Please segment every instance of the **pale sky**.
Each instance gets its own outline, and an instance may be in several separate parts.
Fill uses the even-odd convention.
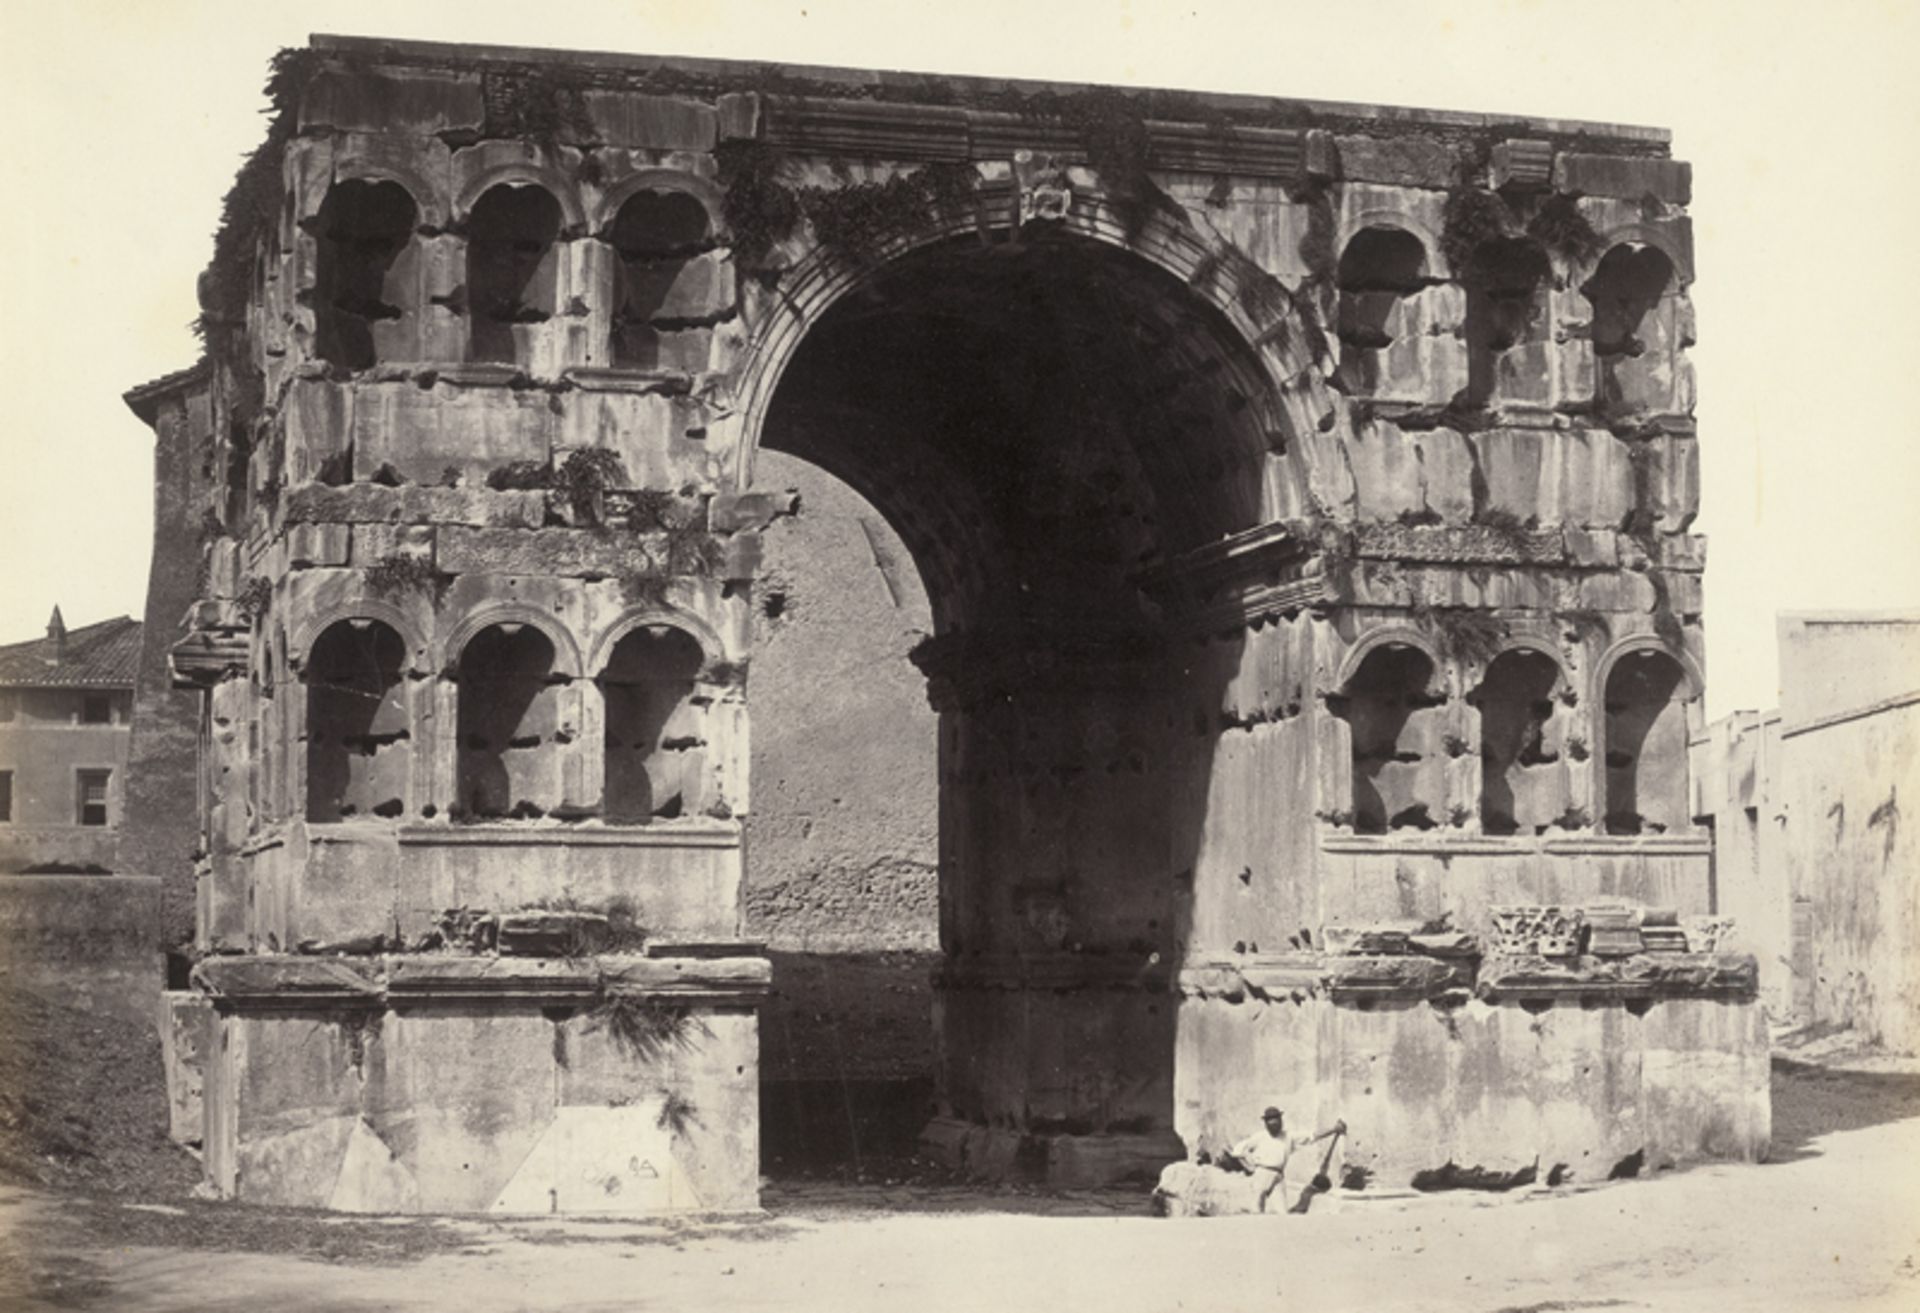
[[[12,161],[0,272],[13,397],[6,425],[0,642],[37,636],[56,600],[72,626],[142,609],[149,549],[151,436],[118,399],[124,389],[194,362],[195,279],[208,260],[221,197],[265,127],[260,90],[273,52],[325,32],[1173,87],[1657,125],[1673,130],[1675,155],[1693,162],[1699,412],[1707,536],[1708,714],[1777,703],[1773,622],[1781,609],[1920,609],[1920,519],[1915,503],[1920,408],[1904,386],[1920,374],[1920,317],[1914,309],[1915,164],[1920,161],[1920,1],[1601,3],[1235,0],[1231,3],[789,3],[473,0],[70,0],[42,7],[11,0],[0,19],[9,72],[0,90]]]

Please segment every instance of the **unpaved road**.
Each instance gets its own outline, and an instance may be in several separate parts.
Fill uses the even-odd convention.
[[[1775,1138],[1782,1160],[1763,1166],[1717,1166],[1582,1191],[1499,1197],[1458,1194],[1352,1203],[1307,1217],[1173,1221],[1110,1213],[1113,1197],[1054,1200],[954,1195],[967,1212],[901,1211],[941,1206],[939,1192],[848,1188],[776,1193],[779,1212],[758,1222],[675,1226],[575,1222],[353,1221],[207,1205],[170,1212],[13,1189],[0,1190],[0,1307],[141,1310],[627,1310],[1024,1310],[1398,1310],[1545,1313],[1549,1310],[1920,1310],[1920,1117],[1831,1116],[1828,1130]],[[1877,1106],[1839,1078],[1809,1073],[1798,1107],[1836,1110]]]

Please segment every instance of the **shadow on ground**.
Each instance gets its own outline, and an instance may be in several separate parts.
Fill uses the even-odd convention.
[[[1773,1124],[1771,1163],[1793,1162],[1818,1155],[1816,1143],[1821,1137],[1920,1116],[1920,1072],[1853,1070],[1825,1066],[1776,1055],[1772,1064]]]

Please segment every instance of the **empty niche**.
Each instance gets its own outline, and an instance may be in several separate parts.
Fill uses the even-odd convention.
[[[415,263],[411,238],[418,214],[414,200],[402,186],[390,181],[345,180],[334,184],[322,205],[316,225],[315,350],[320,359],[347,370],[365,369],[393,351],[383,351],[384,341],[414,308]]]
[[[1664,376],[1670,372],[1672,356],[1677,347],[1670,318],[1662,306],[1674,284],[1673,262],[1658,247],[1624,242],[1609,249],[1580,290],[1592,306],[1592,339],[1597,365],[1598,400],[1611,410],[1643,409],[1665,399]]]
[[[1567,812],[1568,792],[1560,749],[1559,699],[1561,673],[1558,664],[1541,652],[1511,649],[1491,661],[1482,682],[1471,697],[1480,712],[1482,770],[1479,812],[1481,831],[1489,835],[1536,834],[1544,831]]]
[[[404,808],[410,749],[404,681],[405,643],[391,627],[374,620],[343,620],[328,627],[315,642],[305,666],[306,700],[307,819],[317,822],[332,822],[363,815],[398,817]]]
[[[1379,833],[1402,828],[1428,829],[1434,826],[1445,775],[1434,749],[1439,737],[1439,711],[1446,698],[1434,688],[1435,666],[1426,653],[1410,644],[1388,643],[1370,651],[1331,707],[1349,725],[1352,763],[1352,824],[1359,833]]]
[[[457,799],[463,819],[538,818],[556,809],[562,786],[559,696],[567,677],[556,673],[552,640],[532,625],[504,623],[481,630],[465,645],[458,663]]]
[[[621,207],[606,235],[617,256],[611,335],[611,358],[617,368],[651,368],[659,359],[659,331],[655,321],[671,321],[677,313],[670,300],[691,259],[710,246],[710,220],[705,206],[694,196],[674,190],[645,190],[634,193]]]
[[[605,706],[605,818],[612,822],[633,824],[678,817],[697,811],[699,782],[705,757],[700,710],[691,699],[704,656],[700,646],[688,633],[670,626],[650,626],[633,630],[616,644],[600,677]]]
[[[1621,658],[1611,669],[1605,687],[1604,824],[1608,834],[1664,833],[1684,825],[1688,812],[1687,731],[1685,703],[1686,674],[1677,660],[1662,651],[1636,651]]]
[[[1551,268],[1546,253],[1538,243],[1526,238],[1495,238],[1481,243],[1473,252],[1466,275],[1467,292],[1466,331],[1469,353],[1469,400],[1482,403],[1493,397],[1501,377],[1500,358],[1514,348],[1541,337],[1544,294]]]
[[[1426,251],[1420,240],[1409,232],[1394,227],[1376,226],[1360,230],[1348,243],[1338,263],[1338,335],[1342,343],[1341,376],[1349,387],[1366,392],[1379,384],[1382,365],[1379,354],[1392,345],[1403,329],[1403,302],[1426,286]]]
[[[499,184],[486,191],[474,205],[467,222],[467,296],[470,319],[470,357],[477,361],[527,364],[528,353],[521,342],[526,326],[546,323],[557,312],[558,258],[556,246],[563,218],[558,201],[540,186]]]

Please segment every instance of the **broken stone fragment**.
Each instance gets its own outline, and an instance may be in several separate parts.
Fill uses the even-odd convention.
[[[503,914],[498,921],[497,946],[501,954],[510,956],[571,957],[604,951],[612,939],[608,919],[603,914],[571,911],[537,911]]]
[[[1492,149],[1489,165],[1490,183],[1496,191],[1537,191],[1545,189],[1551,181],[1554,159],[1552,143],[1546,140],[1515,138],[1497,143]]]
[[[1451,958],[1475,958],[1481,955],[1481,946],[1476,936],[1462,931],[1439,931],[1408,935],[1408,947],[1411,952],[1429,956]]]
[[[1436,138],[1409,135],[1386,137],[1344,135],[1332,138],[1338,154],[1338,175],[1346,181],[1427,188],[1445,188],[1453,183],[1457,162],[1455,148]]]
[[[775,518],[796,513],[799,505],[799,495],[791,490],[779,493],[758,491],[737,494],[721,493],[713,499],[710,514],[710,528],[719,533],[765,529]]]
[[[288,563],[295,568],[342,566],[348,562],[351,531],[350,525],[338,523],[320,524],[303,523],[290,526],[287,537]]]
[[[1161,1215],[1171,1217],[1197,1217],[1251,1215],[1259,1212],[1258,1183],[1252,1174],[1226,1171],[1214,1165],[1176,1161],[1163,1169],[1153,1195],[1154,1207]]]
[[[1329,955],[1365,954],[1370,955],[1394,955],[1407,953],[1410,948],[1410,937],[1420,927],[1417,921],[1399,925],[1379,924],[1363,927],[1326,927],[1323,933],[1323,947]]]
[[[1408,955],[1376,955],[1329,958],[1327,964],[1326,984],[1336,1002],[1376,997],[1427,998],[1453,990],[1469,987],[1472,983],[1471,963]]]
[[[1554,169],[1554,187],[1561,192],[1626,199],[1652,196],[1669,203],[1685,205],[1690,201],[1691,165],[1680,161],[1566,153],[1556,159]]]
[[[714,108],[694,101],[616,91],[586,91],[583,95],[584,108],[600,140],[612,146],[639,149],[705,151],[713,149],[718,131],[718,116]]]

